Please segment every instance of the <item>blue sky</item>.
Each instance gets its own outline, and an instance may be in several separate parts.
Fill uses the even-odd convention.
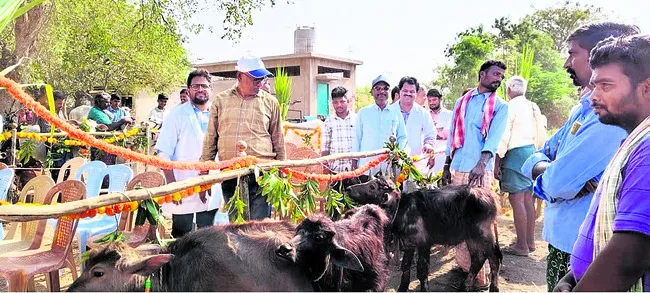
[[[233,60],[248,52],[259,56],[280,55],[293,53],[293,32],[298,25],[315,26],[316,34],[315,52],[360,60],[365,63],[357,68],[357,86],[369,85],[372,79],[380,74],[387,74],[394,83],[402,76],[411,75],[427,83],[435,77],[434,70],[436,65],[448,62],[444,55],[446,45],[453,42],[457,33],[471,27],[482,24],[489,28],[496,17],[507,16],[515,20],[538,9],[553,5],[557,0],[493,0],[489,1],[463,0],[450,1],[406,0],[294,0],[292,4],[277,0],[278,5],[255,12],[253,16],[254,25],[244,30],[241,40],[237,43],[220,39],[222,16],[212,10],[206,10],[197,16],[196,21],[215,27],[213,34],[205,30],[197,35],[190,35],[184,46],[189,50],[191,61],[197,63]],[[650,18],[644,16],[650,9],[650,0],[589,0],[590,4],[604,8],[610,20],[621,21],[638,25],[642,31],[650,33]]]

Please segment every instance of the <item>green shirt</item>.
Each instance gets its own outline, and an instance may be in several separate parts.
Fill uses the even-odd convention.
[[[103,111],[96,107],[92,107],[88,114],[87,118],[95,121],[96,123],[101,124],[107,125],[107,126],[112,124],[112,121],[108,114],[104,113]]]

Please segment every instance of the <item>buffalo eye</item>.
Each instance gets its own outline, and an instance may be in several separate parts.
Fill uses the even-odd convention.
[[[93,274],[93,276],[99,278],[99,277],[103,277],[104,273],[105,272],[99,271],[94,271]]]
[[[374,191],[376,188],[374,185],[375,184],[371,184],[369,187],[370,189]]]
[[[316,234],[315,238],[318,242],[322,242],[325,238],[325,235],[321,234]]]

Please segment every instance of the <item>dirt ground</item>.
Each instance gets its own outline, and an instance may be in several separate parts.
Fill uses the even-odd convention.
[[[499,279],[500,291],[546,292],[545,272],[547,248],[547,244],[541,240],[541,220],[538,220],[536,235],[536,242],[537,250],[527,257],[515,256],[504,254],[503,264]],[[428,291],[457,291],[458,286],[463,283],[465,275],[455,265],[453,248],[441,247],[431,249],[430,273],[428,280]],[[502,248],[514,242],[515,238],[512,216],[502,215],[499,219],[499,241]],[[394,260],[390,263],[391,275],[387,291],[395,291],[399,285],[401,274],[398,263]],[[72,275],[68,269],[60,270],[61,288],[64,292],[72,282]],[[416,277],[415,260],[411,269],[411,282],[408,290],[419,291],[419,282]],[[37,291],[47,291],[44,275],[37,275],[35,279]],[[6,281],[0,277],[0,291],[7,291]],[[51,238],[52,231],[48,231],[45,239]],[[74,254],[79,255],[75,240]]]

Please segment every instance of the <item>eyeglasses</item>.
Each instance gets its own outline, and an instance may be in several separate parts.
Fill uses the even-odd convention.
[[[209,84],[194,84],[190,85],[190,87],[192,90],[196,90],[203,89],[203,90],[207,89],[211,87]]]
[[[263,77],[259,77],[259,78],[254,77],[248,73],[245,74],[252,79],[253,83],[258,84],[262,83],[268,80],[268,78],[267,76]]]

